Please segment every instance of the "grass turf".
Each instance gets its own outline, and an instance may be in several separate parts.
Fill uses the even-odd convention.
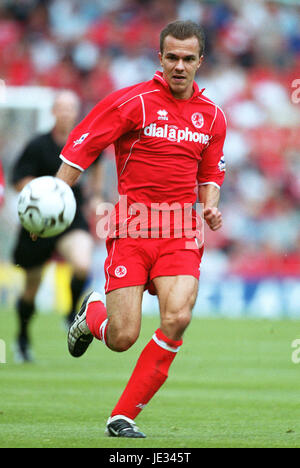
[[[120,354],[111,352],[95,340],[85,355],[79,359],[70,358],[67,351],[66,335],[58,315],[40,315],[35,318],[32,329],[32,336],[36,358],[36,364],[16,365],[11,350],[14,338],[15,318],[13,311],[0,310],[0,338],[5,341],[7,349],[7,363],[0,365],[0,446],[13,448],[26,447],[144,448],[259,447],[300,447],[299,392],[299,379],[300,365],[291,363],[292,341],[300,337],[300,323],[295,321],[238,320],[214,319],[194,319],[185,336],[184,344],[173,364],[168,381],[136,420],[148,438],[138,440],[109,438],[104,435],[105,423],[110,411],[118,399],[136,362],[137,357],[158,326],[158,318],[144,317],[141,335],[137,343],[126,353]]]

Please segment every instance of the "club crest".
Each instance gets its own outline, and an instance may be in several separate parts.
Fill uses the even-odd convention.
[[[122,278],[122,277],[126,276],[127,272],[127,268],[125,266],[121,265],[115,268],[115,274],[118,278]]]
[[[198,112],[197,112],[193,114],[191,118],[193,125],[198,129],[203,127],[204,123],[204,119],[202,114]]]

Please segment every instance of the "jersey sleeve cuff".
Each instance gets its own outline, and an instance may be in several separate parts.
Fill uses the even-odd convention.
[[[82,172],[84,172],[84,169],[80,166],[72,162],[71,162],[65,158],[61,153],[60,156],[59,156],[62,161],[68,165],[69,165],[81,171]]]
[[[198,183],[198,186],[208,185],[212,185],[219,189],[219,191],[221,187],[216,183],[214,182],[206,182],[202,183]]]

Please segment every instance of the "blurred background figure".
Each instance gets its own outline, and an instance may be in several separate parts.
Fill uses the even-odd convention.
[[[81,118],[103,97],[116,89],[149,79],[159,67],[157,60],[157,34],[165,24],[176,19],[191,19],[202,24],[206,34],[206,54],[198,84],[225,112],[228,119],[228,133],[225,149],[228,172],[222,190],[221,210],[224,218],[224,228],[216,236],[206,232],[206,248],[201,287],[207,291],[206,299],[195,307],[195,314],[219,314],[273,316],[286,315],[298,317],[299,311],[295,305],[300,299],[300,209],[300,103],[293,99],[293,82],[300,77],[300,4],[293,0],[273,0],[242,2],[238,0],[110,0],[57,0],[45,1],[39,0],[13,1],[2,0],[0,10],[0,79],[5,80],[8,89],[34,86],[56,89],[68,88],[76,92],[82,101]],[[19,136],[12,141],[8,136],[8,128],[12,128],[12,112],[0,118],[0,152],[5,171],[10,175],[13,160],[20,150],[17,143],[26,136],[29,113],[13,121],[15,131]],[[103,157],[104,178],[103,193],[105,199],[114,202],[117,196],[114,174],[114,152],[109,149]],[[6,246],[7,236],[3,235],[5,224],[0,229],[0,238]],[[0,254],[8,261],[8,248],[1,252],[0,244]]]
[[[29,234],[25,229],[21,227],[14,252],[14,262],[25,270],[25,287],[22,295],[17,304],[18,324],[19,324],[16,345],[16,361],[31,361],[29,327],[35,308],[35,298],[41,282],[43,269],[46,262],[50,260],[55,252],[71,265],[73,274],[71,282],[72,304],[67,318],[68,324],[74,319],[77,303],[82,293],[90,272],[93,246],[93,239],[89,232],[89,227],[82,209],[83,203],[82,187],[78,184],[72,187],[77,204],[77,211],[72,225],[61,235],[51,238],[32,241]],[[60,166],[59,156],[70,132],[73,128],[77,120],[80,107],[80,103],[73,91],[61,91],[56,96],[52,110],[55,121],[53,129],[48,133],[37,136],[27,144],[14,167],[12,175],[12,182],[19,193],[26,184],[34,178],[49,175],[55,176]]]
[[[3,168],[2,167],[1,160],[0,162],[0,208],[3,205],[4,201],[5,184]]]

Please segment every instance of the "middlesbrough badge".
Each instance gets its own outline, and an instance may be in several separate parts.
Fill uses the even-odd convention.
[[[127,272],[127,268],[125,266],[121,265],[115,268],[115,274],[118,278],[122,278],[122,277],[126,276]]]
[[[198,112],[197,112],[192,115],[191,119],[194,126],[199,129],[203,127],[204,123],[204,119],[202,114]]]

